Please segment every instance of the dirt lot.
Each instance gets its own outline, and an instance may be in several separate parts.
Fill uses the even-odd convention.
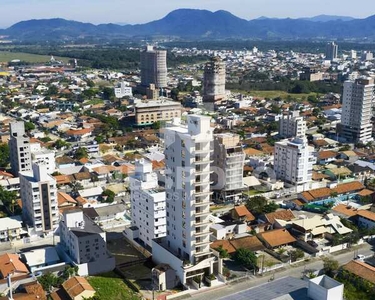
[[[108,249],[116,259],[116,265],[137,260],[145,258],[145,256],[136,249],[127,241],[126,240],[121,233],[114,233],[110,232],[112,233],[107,233],[107,245]]]

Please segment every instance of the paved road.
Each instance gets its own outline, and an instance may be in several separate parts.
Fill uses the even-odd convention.
[[[217,299],[224,298],[230,295],[259,285],[268,282],[272,275],[271,273],[262,277],[256,277],[246,281],[231,285],[229,284],[215,290],[210,290],[199,292],[191,297],[190,299],[198,300]],[[291,266],[285,270],[275,273],[275,279],[284,277],[289,276],[300,278],[302,274],[305,269],[310,269],[321,270],[323,267],[323,261],[319,259],[315,259],[305,265]],[[345,264],[353,259],[354,255],[354,250],[346,253],[332,256],[342,265]],[[366,256],[374,255],[374,246],[364,243],[358,250],[358,254],[362,254]]]

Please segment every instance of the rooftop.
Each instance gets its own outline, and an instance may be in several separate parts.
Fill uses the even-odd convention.
[[[311,299],[307,295],[308,282],[303,280],[288,276],[259,286],[254,287],[244,291],[238,292],[229,296],[223,297],[218,300],[268,300],[281,299],[285,300],[290,299],[307,300]]]

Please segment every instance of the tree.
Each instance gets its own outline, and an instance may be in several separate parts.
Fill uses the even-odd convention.
[[[246,203],[246,206],[250,212],[251,211],[254,214],[258,215],[264,213],[268,213],[276,211],[279,206],[274,202],[272,202],[268,203],[266,198],[262,196],[256,196],[249,198]]]
[[[323,260],[323,269],[324,273],[328,276],[333,277],[335,276],[339,268],[339,263],[337,260],[331,259],[327,257],[324,257]]]
[[[10,159],[10,152],[9,145],[4,143],[1,143],[0,146],[0,167],[4,168],[8,166]]]
[[[59,277],[51,273],[48,273],[43,275],[38,278],[39,283],[40,283],[45,291],[51,291],[53,287],[59,287],[64,282],[64,278],[63,277]]]
[[[26,122],[24,123],[25,129],[25,131],[28,132],[34,130],[36,128],[34,124],[35,123],[30,122]]]
[[[221,246],[223,245],[221,245],[217,248],[214,249],[219,252],[220,256],[220,258],[228,258],[229,256],[228,251]]]
[[[16,201],[17,197],[17,193],[14,191],[10,191],[4,190],[4,189],[1,185],[0,188],[0,200],[6,208],[10,213],[14,214]]]
[[[51,85],[47,91],[46,95],[50,96],[55,95],[57,95],[59,91],[57,87],[58,86],[52,85]]]
[[[71,145],[67,142],[63,140],[59,139],[54,143],[54,147],[57,149],[66,148],[70,146]]]
[[[243,248],[239,248],[236,252],[234,257],[237,262],[247,268],[253,269],[254,268],[257,266],[257,257],[253,251]]]
[[[298,261],[296,260],[304,258],[304,253],[301,249],[298,249],[290,251],[290,254],[289,252],[292,261]]]
[[[115,99],[115,96],[114,89],[109,87],[104,87],[102,91],[103,94],[103,98],[106,100],[111,100],[111,101]]]
[[[86,148],[79,147],[75,152],[74,157],[74,158],[79,160],[83,158],[88,158],[88,152]]]
[[[106,190],[102,192],[102,197],[105,198],[105,202],[110,203],[112,203],[113,202],[115,197],[115,193],[112,191],[108,189],[106,189]]]

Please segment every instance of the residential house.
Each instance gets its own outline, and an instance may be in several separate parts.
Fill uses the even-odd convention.
[[[27,232],[22,229],[23,222],[22,221],[22,217],[20,216],[11,216],[13,217],[8,217],[0,218],[0,242],[5,242],[15,240],[15,239],[19,240],[22,236],[27,234]]]
[[[375,267],[372,266],[364,262],[357,260],[353,260],[343,266],[343,269],[367,281],[373,284],[375,284]]]
[[[336,158],[338,155],[339,154],[335,151],[329,150],[325,151],[321,151],[318,153],[317,162],[318,164],[323,165],[330,163],[336,160]]]
[[[26,266],[20,259],[18,255],[16,254],[4,253],[6,254],[1,255],[0,258],[0,275],[2,279],[7,277],[10,274],[12,274],[12,278],[23,276],[29,274],[29,271]]]
[[[230,213],[233,220],[241,221],[246,222],[251,222],[255,221],[255,219],[254,215],[243,205],[239,206],[236,206],[232,209],[231,209]]]
[[[260,217],[258,221],[268,223],[270,224],[272,229],[275,228],[280,228],[284,227],[280,225],[277,221],[277,220],[290,221],[296,219],[296,217],[290,209],[286,209],[288,210],[280,210],[270,213],[265,214]]]
[[[25,261],[31,272],[34,272],[39,269],[48,266],[54,265],[60,262],[61,262],[61,260],[55,248],[56,247],[44,247],[46,248],[42,248],[28,251],[29,252],[23,252],[21,255],[22,260]]]
[[[360,210],[357,212],[358,224],[361,228],[362,227],[369,229],[375,228],[375,212],[370,211],[366,210]]]
[[[283,229],[276,229],[268,231],[263,232],[258,234],[259,239],[264,243],[266,247],[272,249],[292,244],[297,241],[296,240],[286,229],[282,228]]]
[[[95,290],[84,277],[79,276],[75,276],[70,278],[63,283],[61,289],[55,292],[51,293],[52,300],[80,300],[89,299],[93,298],[95,294]]]
[[[332,214],[328,214],[324,216],[316,215],[311,218],[303,218],[295,220],[288,222],[283,222],[279,221],[280,225],[283,225],[290,229],[293,234],[306,242],[315,238],[322,237],[326,234],[334,234],[345,235],[351,233],[352,229],[345,227],[341,222],[339,216],[335,216]]]

